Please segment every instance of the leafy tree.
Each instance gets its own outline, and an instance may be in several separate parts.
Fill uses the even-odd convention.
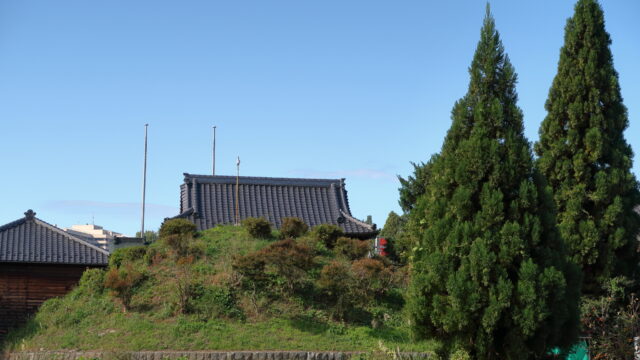
[[[640,221],[633,209],[640,201],[637,182],[631,171],[633,153],[622,134],[628,125],[627,113],[621,97],[617,74],[609,47],[611,40],[605,29],[603,12],[597,0],[578,0],[574,16],[566,22],[564,46],[561,48],[557,74],[553,81],[545,107],[548,113],[540,128],[540,139],[534,148],[539,156],[537,165],[555,191],[558,227],[568,248],[570,259],[581,267],[584,277],[584,290],[591,294],[601,293],[607,280],[617,275],[631,275],[638,262],[636,235],[640,226]]]
[[[152,230],[147,230],[145,231],[144,242],[147,244],[153,243],[157,240],[159,236],[157,232]],[[137,231],[135,237],[140,238],[141,236],[141,231]]]
[[[550,189],[534,169],[530,145],[523,132],[522,111],[517,107],[516,74],[504,50],[488,7],[480,38],[469,72],[471,78],[467,94],[456,103],[452,111],[452,122],[441,151],[429,168],[429,180],[424,192],[411,212],[418,249],[413,253],[407,308],[415,336],[436,338],[442,341],[450,353],[468,353],[472,359],[523,359],[540,358],[556,345],[567,349],[574,341],[577,335],[579,284],[578,272],[566,262],[564,245],[555,228],[553,204]]]
[[[391,210],[388,216],[384,226],[379,235],[387,240],[387,244],[386,251],[390,259],[397,262],[406,263],[406,257],[412,247],[411,239],[406,230],[407,226],[407,219],[406,215],[401,216]]]

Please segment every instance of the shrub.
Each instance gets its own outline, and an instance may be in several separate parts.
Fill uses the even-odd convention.
[[[109,267],[120,267],[123,263],[131,262],[136,260],[143,259],[147,250],[147,246],[137,246],[122,248],[116,250],[110,255],[109,260]]]
[[[125,264],[125,267],[114,267],[110,268],[105,277],[104,285],[106,289],[110,289],[112,294],[120,299],[125,311],[128,309],[134,292],[134,288],[143,280],[143,274],[135,269],[129,264]]]
[[[271,235],[271,224],[263,217],[256,218],[254,217],[250,217],[242,220],[242,225],[252,237],[257,238],[269,238]]]
[[[268,277],[265,273],[265,269],[266,263],[261,253],[254,252],[243,256],[239,256],[235,257],[232,263],[232,269],[241,275],[241,285],[245,288],[249,288],[256,290],[264,287],[267,283]]]
[[[312,229],[312,234],[313,238],[322,243],[329,249],[333,249],[334,246],[337,239],[344,234],[342,229],[337,226],[329,224],[323,224],[317,226]]]
[[[353,274],[355,281],[354,291],[356,292],[358,298],[365,304],[369,303],[377,296],[385,295],[392,283],[393,277],[393,273],[390,268],[386,266],[383,262],[377,259],[366,259],[356,260],[351,266],[351,270]]]
[[[282,219],[281,229],[280,227],[281,236],[285,238],[289,237],[296,238],[301,236],[308,232],[308,225],[304,221],[299,218],[295,217],[286,217]]]
[[[331,307],[331,313],[333,317],[339,320],[343,320],[348,310],[354,303],[354,299],[352,289],[354,284],[354,280],[349,265],[346,263],[338,261],[333,261],[322,268],[317,284],[321,291],[326,295],[325,300]]]
[[[202,256],[205,252],[206,248],[206,244],[200,240],[194,240],[193,234],[187,233],[182,234],[172,234],[161,238],[160,242],[168,247],[179,257],[191,256],[198,257]]]
[[[627,295],[625,289],[628,285],[623,278],[617,277],[606,283],[607,293],[597,297],[582,297],[581,319],[583,332],[589,337],[589,350],[594,359],[633,359],[634,351],[633,336],[637,336],[640,328],[640,301],[635,294]]]
[[[313,250],[307,246],[290,239],[276,242],[259,251],[267,266],[267,271],[284,280],[287,291],[292,292],[298,289],[307,276],[307,270],[313,267],[314,263],[313,256]]]
[[[88,269],[84,271],[78,285],[78,290],[80,293],[92,296],[95,295],[101,295],[104,290],[104,286],[105,272],[103,269],[97,269]]]
[[[344,237],[339,237],[336,241],[334,252],[338,255],[344,256],[349,259],[354,260],[361,258],[367,255],[370,249],[369,243],[366,241],[360,240]]]
[[[237,305],[237,300],[235,295],[228,287],[208,286],[200,286],[195,291],[196,295],[193,301],[193,311],[207,320],[220,317],[237,318],[242,318],[243,316],[242,312]]]
[[[179,219],[170,219],[165,221],[160,228],[159,233],[160,239],[171,235],[177,235],[195,237],[197,230],[196,225],[186,219],[177,218]]]
[[[261,250],[234,259],[232,266],[235,271],[242,275],[242,284],[245,289],[256,290],[260,288],[292,293],[300,288],[307,278],[307,271],[314,266],[313,250],[309,246],[298,243],[290,238],[273,243]],[[284,284],[280,287],[278,284]]]

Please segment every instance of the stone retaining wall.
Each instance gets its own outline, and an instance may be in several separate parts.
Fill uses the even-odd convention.
[[[142,351],[138,352],[74,351],[40,351],[38,352],[16,352],[0,354],[0,360],[91,360],[95,359],[104,360],[217,360],[348,360],[352,357],[362,355],[366,358],[366,353],[360,352],[316,352],[294,351]],[[400,354],[401,358],[411,360],[432,358],[428,353],[405,353]]]

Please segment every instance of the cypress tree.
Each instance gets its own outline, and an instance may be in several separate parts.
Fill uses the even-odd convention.
[[[534,171],[531,147],[523,132],[522,111],[517,107],[516,74],[506,55],[488,6],[480,38],[469,72],[470,80],[467,94],[455,103],[452,112],[452,123],[440,152],[431,165],[425,191],[409,214],[418,243],[412,255],[411,279],[407,301],[407,308],[413,333],[418,337],[440,339],[445,345],[446,352],[464,350],[474,359],[525,359],[542,357],[553,346],[567,347],[574,341],[577,331],[579,285],[575,270],[566,262],[564,246],[555,228],[553,204],[550,191],[543,178]]]
[[[548,113],[541,126],[540,139],[535,148],[539,158],[536,164],[554,190],[554,197],[557,208],[557,224],[568,250],[570,259],[582,269],[584,280],[583,288],[586,294],[601,294],[609,278],[619,275],[632,275],[638,264],[636,235],[640,226],[638,215],[632,210],[639,202],[637,182],[631,171],[633,153],[622,134],[628,125],[627,113],[621,96],[617,73],[613,65],[609,35],[606,31],[602,8],[596,0],[579,0],[575,6],[575,15],[566,22],[564,45],[561,49],[557,75],[554,79],[545,106]]]

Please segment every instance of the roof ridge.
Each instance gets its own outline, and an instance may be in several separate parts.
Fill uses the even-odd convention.
[[[13,227],[20,225],[25,222],[26,222],[26,218],[24,217],[18,219],[1,226],[0,227],[0,232],[4,231]]]
[[[344,179],[338,178],[310,178],[288,177],[275,177],[253,176],[239,176],[240,179],[270,180],[280,180],[310,182],[315,182],[319,181],[326,182],[339,182]],[[187,173],[183,173],[184,177],[195,178],[203,178],[214,179],[218,178],[220,179],[227,178],[236,179],[236,175],[203,175]]]
[[[102,253],[107,256],[109,256],[109,252],[105,250],[79,238],[61,229],[56,226],[50,224],[34,216],[34,221],[40,225],[48,228],[64,236],[68,237],[72,240],[81,244],[82,245],[89,247],[97,251]]]

